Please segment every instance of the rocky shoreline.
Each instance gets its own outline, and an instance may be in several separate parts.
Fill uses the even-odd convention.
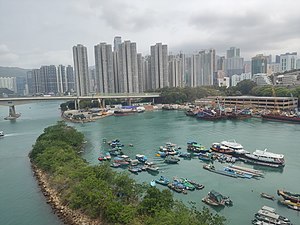
[[[104,225],[106,223],[104,223],[99,220],[93,220],[85,215],[81,212],[78,210],[73,210],[71,209],[67,206],[62,203],[60,199],[59,194],[56,190],[50,187],[48,177],[44,172],[31,162],[31,167],[34,175],[42,192],[45,197],[47,202],[51,207],[53,211],[60,219],[64,224],[73,225],[100,225],[100,224]]]

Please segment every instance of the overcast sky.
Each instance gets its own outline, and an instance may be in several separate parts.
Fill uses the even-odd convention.
[[[242,56],[247,60],[259,53],[272,55],[296,51],[300,55],[300,0],[294,0],[161,0],[0,0],[0,66],[15,66],[25,68],[38,68],[42,65],[73,64],[72,57],[72,46],[79,43],[88,47],[89,65],[94,65],[93,46],[101,42],[113,43],[114,36],[121,36],[123,40],[130,40],[137,43],[137,50],[145,55],[149,53],[150,45],[160,42],[168,45],[169,53],[194,53],[202,49],[215,48],[218,55],[224,55],[227,49],[232,46],[240,47]]]

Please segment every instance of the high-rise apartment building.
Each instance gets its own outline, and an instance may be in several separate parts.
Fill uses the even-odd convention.
[[[77,95],[80,96],[88,95],[89,93],[89,78],[88,63],[87,48],[84,46],[80,44],[76,45],[78,46],[73,46],[73,56],[74,64],[75,78]]]
[[[6,88],[16,93],[17,93],[17,86],[16,77],[0,77],[0,88]]]
[[[149,56],[145,56],[144,61],[144,71],[145,75],[144,86],[144,91],[146,91],[153,90],[154,88],[153,86],[152,88],[151,72],[151,56],[147,55]]]
[[[217,64],[217,70],[220,71],[218,70],[223,70],[224,71],[225,64],[224,66],[225,60],[225,56],[216,56]]]
[[[137,56],[137,52],[136,43],[133,43],[129,41],[124,41],[119,47],[117,58],[118,62],[118,70],[119,68],[118,74],[119,92],[124,93],[139,93],[138,75]]]
[[[96,67],[95,80],[96,84],[97,92],[104,93],[114,93],[116,92],[115,87],[115,83],[113,67],[113,57],[112,46],[108,44],[104,43],[101,43],[95,46],[94,45],[95,57],[95,69]]]
[[[116,36],[114,39],[114,47],[113,51],[115,52],[119,50],[119,46],[121,45],[122,41],[121,37],[120,36]]]
[[[44,94],[54,94],[58,93],[58,84],[56,66],[54,65],[50,65],[48,66],[41,66],[39,75],[41,78],[42,83],[41,84],[42,89]]]
[[[139,54],[138,52],[137,57],[138,74],[138,87],[139,93],[143,93],[145,89],[145,79],[146,81],[145,72],[145,60],[140,52]]]
[[[251,71],[252,75],[257,74],[262,74],[260,73],[266,74],[267,72],[268,56],[264,56],[263,54],[259,54],[254,57],[252,57],[251,67]]]
[[[195,83],[194,68],[195,64],[194,63],[194,59],[195,55],[189,55],[191,56],[186,56],[185,61],[186,70],[185,71],[185,82],[187,86],[191,87],[195,87]]]
[[[293,70],[297,68],[297,52],[292,52],[294,53],[289,53],[281,54],[280,57],[280,68],[281,72],[283,72]]]
[[[204,86],[213,85],[214,83],[214,77],[216,70],[216,58],[215,49],[210,49],[208,50],[203,50],[199,52],[200,68],[200,76],[196,78],[197,87],[198,86]]]
[[[167,45],[162,45],[162,43],[157,43],[157,44],[153,46],[152,45],[150,49],[151,55],[151,71],[152,89],[156,89],[165,87],[169,86],[168,62],[168,49]]]
[[[227,52],[226,57],[229,58],[233,58],[240,57],[240,49],[235,47],[230,47],[229,51],[228,49]]]
[[[244,59],[240,57],[240,49],[235,47],[231,47],[228,51],[227,49],[227,56],[225,60],[224,58],[224,70],[227,76],[231,77],[232,75],[237,74],[239,75],[243,73],[244,69],[243,67],[244,65]]]
[[[296,69],[300,69],[300,59],[297,59],[297,63],[295,64],[297,64]]]
[[[73,67],[70,65],[69,64],[66,68],[67,84],[67,88],[68,86],[67,91],[70,92],[74,92],[75,90],[75,80],[74,76]]]
[[[184,81],[184,59],[182,56],[184,55],[180,54],[182,55],[170,55],[169,58],[169,85],[172,87],[183,87]]]
[[[65,66],[61,65],[60,64],[57,68],[57,85],[58,93],[63,93],[67,91],[68,90],[68,86],[66,85],[68,85],[67,81],[66,72]]]

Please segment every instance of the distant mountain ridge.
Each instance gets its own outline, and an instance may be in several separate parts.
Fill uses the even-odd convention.
[[[30,72],[30,69],[26,69],[15,67],[4,67],[0,66],[0,77],[26,77],[26,74],[29,70]]]

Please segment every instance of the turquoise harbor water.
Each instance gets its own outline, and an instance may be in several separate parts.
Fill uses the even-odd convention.
[[[124,153],[133,157],[138,153],[146,155],[150,161],[155,161],[162,171],[156,177],[146,172],[142,172],[138,175],[129,175],[141,182],[149,182],[162,174],[170,178],[175,176],[189,178],[197,181],[206,187],[202,190],[190,192],[186,195],[174,193],[175,197],[187,203],[193,200],[200,209],[204,204],[200,201],[212,189],[230,197],[235,205],[217,211],[226,217],[229,225],[239,225],[250,224],[259,208],[265,205],[276,208],[277,212],[287,217],[295,224],[300,224],[300,213],[280,205],[275,201],[261,198],[259,193],[264,192],[277,196],[275,191],[280,188],[300,193],[300,149],[299,144],[300,124],[294,124],[262,121],[256,118],[240,121],[201,121],[186,116],[180,111],[156,111],[126,116],[111,116],[92,123],[82,124],[70,124],[85,134],[87,140],[86,149],[82,156],[94,165],[99,163],[97,159],[100,153],[106,151],[109,147],[102,141],[104,137],[108,140],[119,139],[124,145]],[[27,155],[37,137],[45,127],[60,119],[59,102],[51,102],[18,106],[17,110],[22,113],[22,117],[15,122],[1,120],[6,116],[8,110],[4,107],[0,107],[0,130],[4,130],[7,136],[0,140],[0,175],[1,179],[0,194],[1,203],[0,208],[1,224],[29,224],[33,225],[46,224],[60,224],[56,216],[51,213],[51,209],[46,203],[37,186],[30,169],[30,165]],[[155,156],[156,150],[167,142],[171,142],[181,146],[185,152],[187,141],[194,140],[208,147],[213,143],[230,139],[234,139],[243,145],[246,150],[251,151],[266,148],[273,152],[285,154],[286,164],[283,170],[260,167],[254,167],[265,171],[265,177],[260,179],[236,179],[212,173],[201,168],[204,163],[197,159],[187,160],[181,160],[178,165],[170,165],[164,164],[161,158]],[[216,167],[222,167],[223,164],[214,163]],[[129,143],[133,143],[134,147],[128,147]],[[208,206],[214,213],[216,210]]]

